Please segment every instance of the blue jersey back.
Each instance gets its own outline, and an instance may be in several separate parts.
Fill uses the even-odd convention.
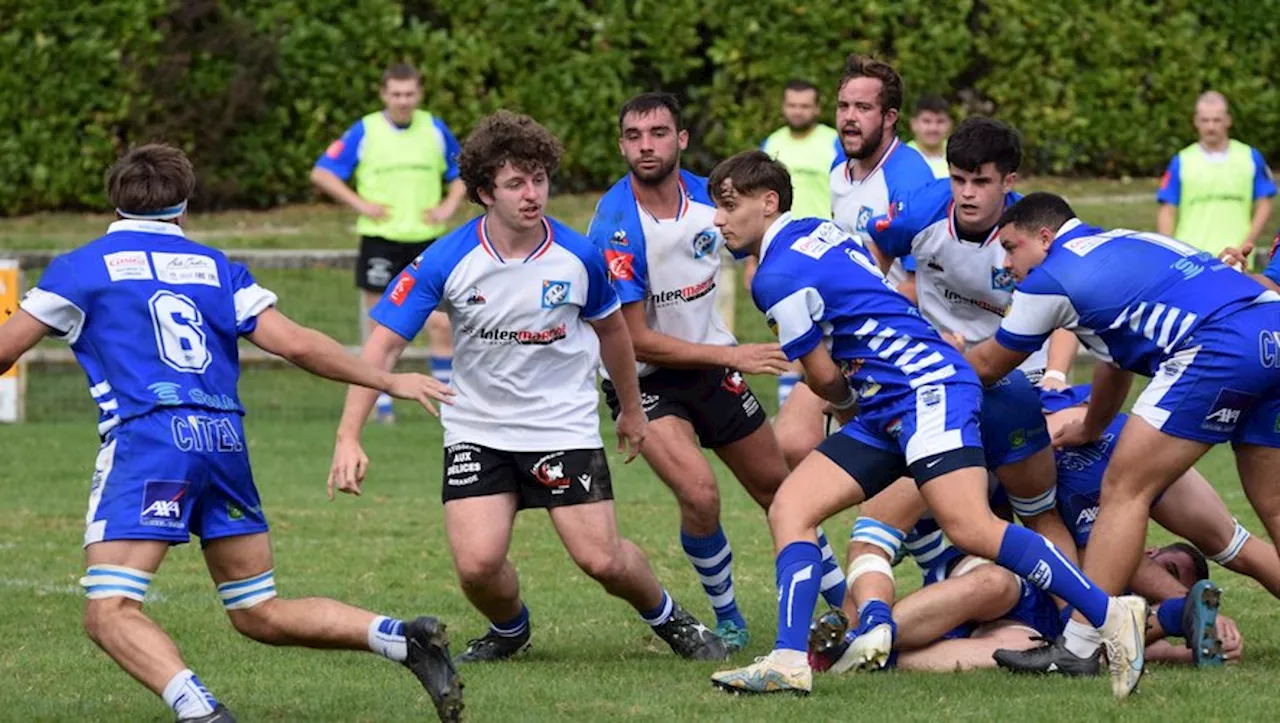
[[[1258,282],[1233,270],[1209,254],[1168,237],[1121,229],[1107,232],[1072,220],[1063,226],[1043,262],[1016,287],[1011,308],[995,338],[1004,347],[1026,352],[1038,350],[1055,327],[1074,330],[1083,345],[1100,358],[1141,374],[1152,376],[1162,360],[1207,321],[1248,305],[1265,292]]]
[[[69,344],[88,379],[91,393],[101,412],[99,431],[104,434],[121,422],[161,407],[192,407],[244,413],[237,392],[239,370],[237,340],[255,329],[258,315],[275,303],[277,297],[257,285],[245,266],[229,262],[220,251],[186,239],[178,225],[143,221],[120,221],[112,224],[107,235],[53,260],[36,288],[24,298],[22,308],[50,327]]]
[[[798,359],[825,342],[860,396],[860,414],[871,415],[907,401],[914,407],[914,390],[923,385],[944,382],[978,383],[977,377],[958,351],[946,343],[905,297],[889,287],[862,245],[830,222],[815,218],[791,220],[788,213],[771,226],[762,246],[760,266],[751,288],[755,304],[763,311],[789,359]]]

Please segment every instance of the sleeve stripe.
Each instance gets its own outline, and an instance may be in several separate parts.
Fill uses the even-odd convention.
[[[621,308],[622,304],[621,300],[615,298],[614,302],[598,313],[590,316],[584,315],[584,318],[588,321],[597,321],[607,317]]]
[[[85,312],[72,302],[56,293],[36,287],[30,290],[20,304],[21,308],[42,323],[54,329],[69,344],[75,344],[85,321]]]
[[[248,320],[256,317],[268,308],[276,304],[278,300],[276,295],[256,284],[237,290],[234,295],[234,302],[237,326],[243,324]]]

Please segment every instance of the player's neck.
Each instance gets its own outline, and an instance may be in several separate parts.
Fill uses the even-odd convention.
[[[659,219],[670,219],[678,217],[683,199],[678,166],[663,180],[655,184],[651,184],[638,180],[635,175],[631,173],[631,186],[636,199],[640,206],[650,214]]]
[[[883,139],[880,146],[876,152],[865,158],[855,158],[850,160],[851,177],[855,180],[862,180],[871,174],[880,163],[896,141],[896,135],[886,135]]]
[[[1200,144],[1203,150],[1209,153],[1221,153],[1228,150],[1230,141],[1229,137],[1224,137],[1219,141],[1211,143],[1201,140]]]
[[[495,214],[486,214],[484,221],[485,237],[503,259],[522,259],[527,257],[545,241],[547,232],[544,221],[545,217],[540,218],[537,225],[528,229],[514,227],[506,224]]]

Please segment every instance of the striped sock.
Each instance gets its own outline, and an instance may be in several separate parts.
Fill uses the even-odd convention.
[[[490,628],[497,635],[510,638],[519,637],[528,631],[530,617],[528,607],[522,604],[521,610],[517,616],[509,621],[499,622],[491,622]]]
[[[797,383],[801,382],[803,378],[802,374],[788,372],[779,376],[777,391],[778,408],[780,409]]]
[[[393,410],[393,401],[391,396],[385,393],[381,393],[377,398],[375,408],[376,412],[380,414],[390,414]]]
[[[732,577],[732,551],[722,528],[718,527],[711,535],[700,538],[681,531],[681,543],[686,555],[697,573],[714,610],[718,623],[731,622],[745,629],[746,624],[737,606]]]
[[[173,677],[167,684],[161,696],[175,713],[178,720],[198,718],[212,714],[218,705],[217,701],[208,691],[191,670],[184,669]]]
[[[431,373],[434,378],[443,384],[450,385],[452,380],[453,360],[452,356],[438,356],[432,355],[429,361]]]
[[[407,659],[407,643],[404,632],[404,622],[379,615],[372,621],[369,627],[367,636],[370,650],[391,660],[398,662],[402,662]]]
[[[652,627],[657,627],[668,621],[672,616],[674,609],[674,604],[673,600],[665,589],[663,589],[661,601],[654,609],[646,611],[640,611],[640,615],[644,621]]]
[[[847,588],[846,580],[824,531],[818,527],[817,534],[817,540],[822,556],[822,574],[820,590],[825,601],[833,607],[840,607],[844,600]]]

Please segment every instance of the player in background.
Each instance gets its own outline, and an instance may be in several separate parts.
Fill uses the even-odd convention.
[[[1198,98],[1193,121],[1199,138],[1197,142],[1185,148],[1173,157],[1162,180],[1156,197],[1160,205],[1156,221],[1158,233],[1176,238],[1218,257],[1229,249],[1237,252],[1247,262],[1254,249],[1254,243],[1265,228],[1277,190],[1269,167],[1260,152],[1244,143],[1230,138],[1231,117],[1226,97],[1215,91],[1207,91]]]
[[[361,354],[368,362],[389,370],[437,307],[449,313],[458,361],[454,404],[443,409],[444,445],[442,497],[449,545],[464,595],[490,622],[490,630],[459,655],[459,662],[493,661],[510,657],[528,648],[531,632],[530,613],[522,600],[515,568],[507,557],[515,515],[520,509],[545,508],[567,551],[581,569],[610,593],[631,603],[646,623],[682,657],[720,660],[728,654],[717,636],[676,604],[657,580],[641,550],[618,534],[610,475],[599,430],[596,368],[603,361],[619,398],[618,449],[629,447],[628,463],[642,450],[646,429],[631,341],[601,253],[583,236],[545,214],[551,176],[563,152],[559,141],[530,117],[500,111],[483,120],[465,143],[459,169],[470,199],[484,208],[484,214],[445,236],[403,271],[370,315],[376,324]],[[358,495],[369,464],[359,442],[362,421],[375,401],[371,392],[351,387],[338,432],[329,488]]]
[[[837,128],[846,160],[831,169],[830,178],[833,222],[845,232],[865,241],[869,222],[875,217],[887,214],[892,202],[933,180],[932,172],[918,153],[901,142],[896,135],[896,126],[903,103],[903,80],[891,66],[876,60],[854,54],[846,59],[845,71],[837,90]],[[788,463],[793,469],[827,436],[822,410],[825,403],[805,385],[797,383],[780,409],[776,421],[777,435]],[[913,279],[914,262],[909,258],[891,268],[889,279],[914,301]],[[783,376],[782,383],[800,380]]]
[[[846,159],[839,134],[835,129],[820,122],[821,111],[820,94],[816,86],[806,80],[791,80],[783,91],[782,112],[787,124],[774,132],[763,141],[760,148],[784,164],[791,174],[793,186],[793,215],[799,218],[812,217],[830,219],[832,214],[830,172],[833,167]],[[778,378],[777,403],[780,409],[795,386],[803,378],[799,366],[793,364]],[[748,291],[756,268],[754,258],[745,260],[744,283]]]
[[[415,374],[393,375],[369,366],[324,334],[296,324],[275,308],[277,296],[258,285],[244,265],[229,262],[220,251],[187,239],[183,229],[187,201],[197,184],[193,167],[181,150],[164,145],[145,145],[129,151],[107,173],[107,194],[118,215],[104,236],[54,259],[39,282],[0,330],[0,373],[47,335],[67,342],[84,370],[100,413],[98,430],[102,439],[90,493],[84,540],[86,561],[84,626],[90,638],[135,679],[164,699],[180,721],[228,723],[235,719],[186,665],[173,641],[141,609],[152,581],[169,548],[197,535],[222,604],[235,629],[247,637],[268,644],[371,651],[409,667],[431,696],[442,720],[457,720],[462,709],[461,684],[450,661],[444,625],[431,616],[405,622],[323,598],[287,599],[277,597],[270,537],[249,463],[238,390],[239,369],[237,341],[241,337],[317,375],[414,400],[433,412],[430,399],[448,402],[451,392],[437,381]]]
[[[1131,580],[1142,550],[1150,509],[1156,498],[1215,444],[1231,440],[1245,492],[1274,539],[1280,534],[1280,498],[1271,492],[1270,475],[1280,461],[1275,421],[1280,411],[1280,296],[1204,252],[1162,235],[1121,230],[1107,232],[1081,223],[1067,203],[1053,194],[1036,193],[1023,198],[1001,217],[999,236],[1007,251],[1006,266],[1018,280],[1011,310],[996,336],[965,354],[984,381],[1001,377],[1039,348],[1055,329],[1069,328],[1100,361],[1095,367],[1091,402],[1083,421],[1063,428],[1055,439],[1057,446],[1080,446],[1101,437],[1122,406],[1136,372],[1154,377],[1136,403],[1119,439],[1103,478],[1100,506],[1090,545],[1106,552],[1087,555],[1084,564],[1106,591],[1119,591]],[[1058,642],[1006,659],[1006,666],[1029,670],[1058,670],[1096,652],[1097,635],[1076,617]]]
[[[948,104],[942,96],[935,94],[925,94],[918,98],[910,123],[913,139],[907,145],[919,152],[930,168],[937,179],[948,178],[950,173],[947,157],[947,145],[953,122]]]
[[[1001,564],[1072,604],[1105,630],[1109,655],[1125,668],[1142,666],[1141,627],[1145,617],[1146,602],[1134,597],[1110,598],[1086,579],[1075,566],[1036,533],[996,518],[987,503],[987,475],[978,427],[981,387],[957,350],[948,345],[905,298],[890,287],[862,245],[827,221],[790,219],[790,182],[785,167],[757,150],[736,155],[715,168],[708,184],[717,206],[716,222],[730,247],[761,259],[752,295],[789,357],[802,360],[810,386],[829,403],[844,428],[828,438],[788,476],[768,512],[777,555],[778,633],[773,652],[744,668],[716,673],[712,682],[727,690],[741,692],[809,692],[813,675],[806,656],[809,623],[818,594],[821,555],[815,529],[823,519],[873,496],[909,471],[945,533],[959,546]],[[858,395],[870,383],[881,387],[876,395]]]
[[[715,209],[707,192],[705,179],[680,168],[680,154],[689,141],[677,99],[668,93],[643,93],[624,103],[619,114],[619,148],[630,170],[600,199],[588,235],[607,259],[636,354],[641,396],[649,422],[642,455],[679,501],[681,546],[698,575],[717,617],[717,631],[731,652],[744,648],[749,639],[746,623],[739,609],[732,574],[733,553],[720,521],[720,497],[714,472],[698,446],[714,450],[756,502],[766,509],[789,470],[762,407],[748,386],[743,374],[779,373],[787,368],[787,359],[777,344],[739,344],[721,321],[716,309],[723,240],[713,222]],[[824,593],[837,602],[844,597],[844,576],[824,536]],[[616,419],[621,410],[617,392],[605,371],[605,397]]]
[[[367,314],[395,276],[446,230],[446,225],[464,198],[465,190],[458,176],[457,158],[460,148],[454,135],[442,119],[419,107],[424,95],[420,72],[407,64],[391,65],[383,74],[379,95],[385,107],[360,119],[319,157],[310,175],[315,187],[359,213],[356,228],[361,240],[356,269],[356,285],[361,291],[360,323],[362,340],[369,334]],[[432,375],[447,386],[451,382],[452,356],[447,318],[439,313],[431,318],[428,328]],[[394,421],[391,397],[382,394],[376,404],[377,419],[385,424]]]

